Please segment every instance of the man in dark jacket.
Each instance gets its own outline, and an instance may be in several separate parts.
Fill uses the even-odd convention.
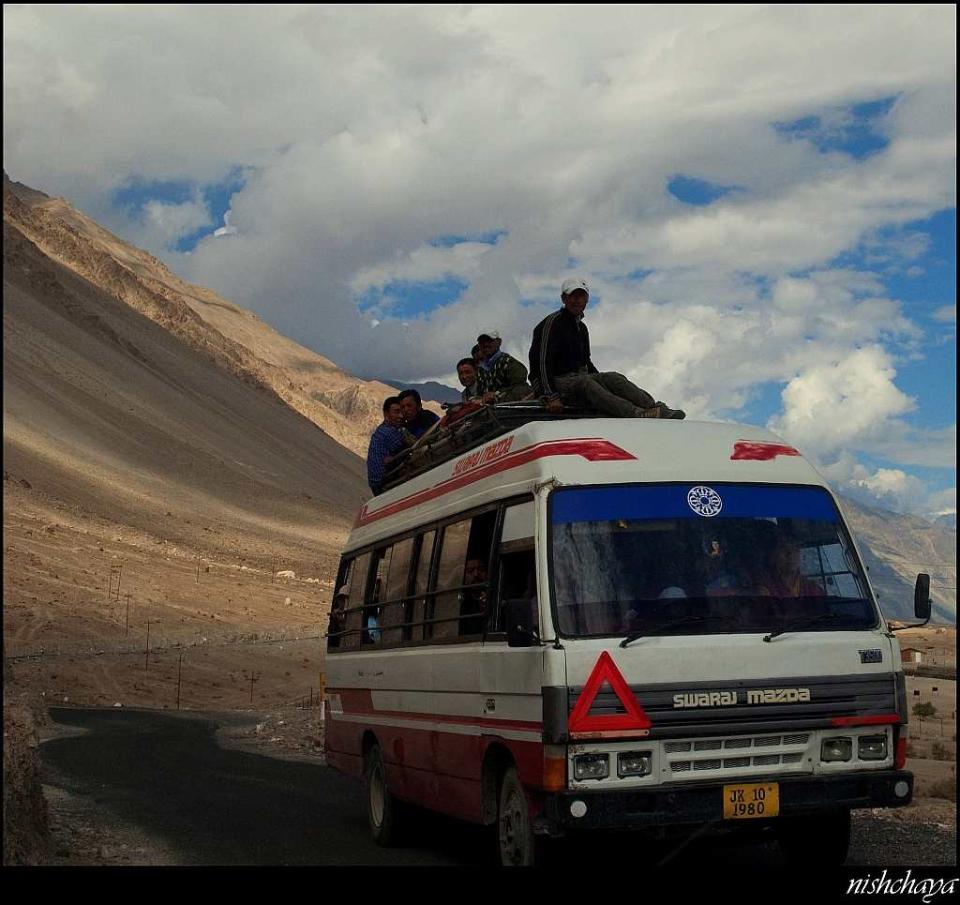
[[[615,417],[637,417],[683,419],[684,411],[671,409],[619,373],[598,371],[591,361],[588,330],[583,322],[583,313],[590,297],[586,282],[578,279],[567,279],[561,287],[562,308],[547,317],[535,327],[529,355],[531,383],[536,393],[543,398],[549,410],[559,414],[565,404],[582,406]]]
[[[436,414],[423,408],[420,394],[415,389],[404,389],[398,396],[402,407],[404,425],[407,431],[415,438],[419,438],[440,419]]]

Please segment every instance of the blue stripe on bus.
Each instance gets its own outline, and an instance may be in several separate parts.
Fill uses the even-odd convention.
[[[552,522],[558,524],[585,521],[610,521],[616,519],[698,519],[707,517],[696,512],[688,502],[688,495],[694,487],[709,487],[720,497],[721,507],[715,518],[759,518],[766,517],[795,518],[832,522],[840,519],[830,495],[821,488],[696,484],[680,485],[587,487],[556,490],[552,496]]]

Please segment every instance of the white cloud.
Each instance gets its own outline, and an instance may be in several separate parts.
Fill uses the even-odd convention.
[[[238,229],[231,223],[231,211],[227,210],[224,214],[224,225],[214,231],[213,235],[218,238],[232,236],[238,234]]]
[[[211,216],[204,202],[200,198],[179,204],[175,204],[152,201],[145,204],[142,215],[142,221],[147,232],[156,243],[162,243],[162,247],[167,248],[182,237],[212,224]]]
[[[957,306],[955,304],[942,306],[933,313],[933,319],[939,322],[956,324],[957,312]]]
[[[892,457],[943,460],[947,440],[912,429],[905,420],[913,403],[894,381],[902,357],[922,354],[924,336],[905,308],[866,267],[915,267],[928,246],[911,223],[955,204],[955,8],[947,6],[559,7],[549,16],[530,6],[248,6],[225,15],[212,6],[9,6],[4,7],[4,163],[12,178],[70,199],[88,214],[350,370],[415,379],[449,372],[480,329],[498,328],[509,351],[524,360],[533,325],[555,306],[562,277],[581,272],[595,288],[588,317],[597,364],[629,374],[657,396],[697,417],[732,417],[761,392],[783,389],[784,410],[775,424],[819,455],[885,446]],[[130,179],[220,181],[239,166],[247,174],[222,228],[185,257],[164,250],[203,219],[196,203],[153,206],[139,222],[110,207],[110,193]],[[814,114],[836,127],[854,102],[897,97],[879,127],[891,144],[866,160],[820,150],[771,126]],[[374,327],[357,310],[357,295],[398,281],[429,282],[450,277],[469,283],[460,301],[406,322],[378,309]],[[683,205],[665,189],[677,173],[739,188],[707,208]],[[445,249],[430,244],[442,236],[474,236],[505,230],[494,246],[471,241]],[[838,267],[837,256],[859,251],[866,264]],[[955,324],[955,306],[943,306],[936,319]]]
[[[789,382],[783,392],[784,412],[770,421],[770,428],[822,456],[847,448],[857,448],[883,437],[891,420],[911,410],[915,402],[899,390],[894,383],[895,371],[886,352],[877,345],[855,351],[839,361],[809,368]]]
[[[925,481],[900,469],[882,468],[870,469],[858,462],[848,453],[842,453],[828,464],[818,463],[820,472],[841,492],[869,505],[931,518],[956,511],[956,487],[931,492]]]
[[[371,289],[382,288],[393,282],[405,282],[428,283],[451,277],[469,280],[476,278],[480,274],[482,257],[493,248],[487,243],[464,241],[445,248],[425,244],[404,255],[398,255],[393,260],[360,269],[350,282],[350,288],[356,295]]]
[[[868,448],[871,453],[899,464],[935,468],[956,469],[956,443],[957,431],[955,423],[938,430],[914,428],[897,419],[893,419],[887,424],[884,435],[870,444]]]

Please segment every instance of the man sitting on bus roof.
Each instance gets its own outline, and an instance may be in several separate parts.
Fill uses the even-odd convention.
[[[456,367],[459,381],[464,388],[461,394],[462,402],[467,403],[477,398],[480,394],[478,379],[478,370],[475,362],[472,357],[467,357],[462,359],[458,362]]]
[[[414,438],[419,438],[436,423],[440,420],[439,416],[428,410],[423,409],[421,396],[415,389],[404,389],[397,397],[401,403],[403,414],[403,425]]]
[[[368,482],[374,494],[381,493],[383,483],[388,467],[397,454],[407,447],[408,440],[403,429],[403,409],[399,397],[388,397],[383,404],[384,421],[377,428],[371,437],[367,457]]]
[[[477,339],[481,361],[478,374],[481,398],[484,403],[493,404],[497,402],[518,401],[533,395],[527,380],[527,369],[523,364],[501,349],[502,341],[498,332],[481,333]]]
[[[614,417],[633,417],[683,419],[686,414],[681,410],[672,410],[617,372],[599,372],[591,361],[588,330],[583,321],[583,314],[589,299],[589,290],[584,280],[572,278],[563,282],[561,289],[562,308],[548,316],[535,327],[529,355],[531,380],[535,391],[544,401],[549,411],[560,414],[565,404],[581,406]]]

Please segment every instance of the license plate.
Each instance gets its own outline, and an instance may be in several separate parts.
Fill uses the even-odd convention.
[[[724,819],[744,819],[774,817],[779,815],[779,783],[750,783],[748,784],[728,784],[723,786]]]

